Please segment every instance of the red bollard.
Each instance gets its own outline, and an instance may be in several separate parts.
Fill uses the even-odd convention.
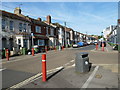
[[[45,82],[46,82],[46,54],[42,54],[42,81]]]
[[[96,50],[98,50],[98,44],[96,44]]]
[[[34,48],[32,48],[32,56],[34,56]]]
[[[47,54],[47,46],[45,46],[45,50]]]
[[[104,43],[102,43],[102,51],[104,51]]]
[[[62,46],[62,50],[64,50],[64,46]]]
[[[54,50],[56,51],[56,46],[54,46]]]
[[[9,62],[9,51],[10,50],[6,49],[6,58]]]

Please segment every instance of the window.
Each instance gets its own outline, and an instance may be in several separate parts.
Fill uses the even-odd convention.
[[[2,19],[2,29],[5,29],[5,19]]]
[[[21,44],[21,39],[18,39],[18,44]]]
[[[36,31],[37,33],[41,33],[41,27],[40,26],[36,26]]]
[[[46,45],[45,44],[44,40],[38,40],[38,45],[42,46]]]
[[[13,25],[14,25],[13,21],[10,21],[10,30],[13,30]]]
[[[51,35],[54,36],[54,29],[51,28]]]
[[[24,32],[26,32],[26,24],[23,25]]]
[[[28,45],[27,41],[29,40],[25,39],[23,41],[25,49],[26,47],[27,49],[27,43]]]
[[[19,31],[22,32],[22,23],[19,23]]]
[[[48,36],[48,27],[46,27],[46,33]]]

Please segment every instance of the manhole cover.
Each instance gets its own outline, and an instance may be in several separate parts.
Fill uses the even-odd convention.
[[[102,77],[102,75],[98,74],[94,76],[96,77],[95,78],[101,79]]]

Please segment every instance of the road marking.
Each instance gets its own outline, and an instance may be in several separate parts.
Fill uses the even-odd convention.
[[[72,60],[69,62],[74,62],[76,60]]]
[[[96,66],[93,72],[88,79],[81,88],[87,88],[89,84],[95,75],[99,67],[100,66]]]
[[[63,65],[64,66],[66,66],[75,61],[76,60],[71,60],[71,61]]]
[[[9,90],[11,88],[19,88],[35,80],[36,80],[41,77],[42,73],[39,73],[35,75],[17,84],[12,86],[13,87],[11,87],[5,90]],[[49,74],[57,71],[65,67],[61,66],[60,67],[53,69],[47,71],[47,74]]]
[[[6,69],[7,68],[2,68],[4,69],[0,69],[0,71],[2,71]]]
[[[13,87],[9,87],[12,88],[19,88],[25,85],[38,79],[41,78],[42,73],[39,73],[35,75],[17,84],[12,86]],[[47,73],[48,74],[55,72],[65,67],[63,66],[59,66],[61,67],[58,67],[54,69],[48,70]],[[75,60],[71,60],[69,63],[70,65],[70,62],[73,62]],[[73,63],[72,67],[75,66]],[[68,63],[66,64],[64,65],[68,65]],[[7,89],[8,90],[9,90],[9,88]],[[69,67],[71,66],[67,66]]]
[[[108,52],[108,51],[107,47],[105,47],[107,52]]]

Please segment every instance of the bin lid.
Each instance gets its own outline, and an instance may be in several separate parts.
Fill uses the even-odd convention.
[[[88,55],[88,52],[79,52],[81,53],[77,53],[82,56],[84,55]]]

